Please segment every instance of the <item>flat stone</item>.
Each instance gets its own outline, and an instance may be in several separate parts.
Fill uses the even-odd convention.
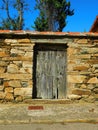
[[[88,39],[78,39],[77,43],[82,44],[87,44],[88,43]]]
[[[91,55],[89,54],[83,54],[77,55],[76,53],[76,58],[81,59],[90,59],[91,57]]]
[[[7,80],[19,80],[17,79],[25,80],[23,79],[28,80],[28,79],[31,80],[32,78],[32,74],[11,74],[5,73],[3,74],[2,75],[1,73],[0,78],[3,78]]]
[[[8,81],[4,81],[4,88],[9,87],[9,82]]]
[[[18,43],[30,43],[31,42],[30,39],[24,38],[26,39],[20,39],[19,38]]]
[[[16,102],[22,102],[23,101],[23,97],[21,96],[17,96],[15,99]]]
[[[17,49],[11,49],[11,54],[15,54],[20,55],[21,54],[25,54],[25,52],[21,50]]]
[[[21,86],[21,84],[19,80],[11,80],[13,81],[9,81],[9,86],[13,87],[14,88],[18,88],[16,87],[20,88]]]
[[[94,98],[97,98],[98,100],[98,93],[96,94],[94,94]]]
[[[75,48],[70,48],[72,47],[68,48],[67,53],[68,51],[68,56],[71,56],[76,53],[76,52]]]
[[[28,61],[24,61],[23,63],[23,67],[26,68],[32,68],[33,64],[33,63]]]
[[[8,101],[13,101],[14,99],[14,97],[12,93],[6,93],[5,99]]]
[[[81,96],[73,94],[69,95],[68,94],[67,98],[73,100],[77,100],[81,99]]]
[[[87,89],[87,86],[84,84],[82,84],[81,87],[83,89]]]
[[[4,89],[4,85],[0,85],[0,91],[3,91]]]
[[[10,56],[4,52],[0,52],[0,57],[5,57]]]
[[[98,78],[96,77],[92,77],[94,78],[90,78],[87,83],[98,83]]]
[[[5,88],[5,93],[13,93],[13,88],[11,87],[7,87],[9,88]]]
[[[5,95],[5,93],[4,92],[0,92],[0,99],[4,99]]]
[[[20,73],[27,73],[32,74],[33,72],[32,73],[32,68],[21,68],[20,71]]]
[[[26,87],[28,87],[28,82],[26,81],[21,81],[21,86],[25,88]]]
[[[4,61],[0,61],[0,66],[3,67],[8,65],[8,62]]]
[[[7,72],[10,73],[18,73],[19,69],[17,65],[13,64],[10,64],[7,68]]]
[[[91,93],[91,91],[90,90],[80,89],[74,89],[72,92],[72,94],[81,95],[90,95]]]
[[[0,73],[4,73],[6,69],[5,67],[0,67]]]
[[[26,52],[24,56],[31,57],[33,58],[33,52]]]
[[[68,79],[67,77],[69,83],[83,83],[84,79],[85,81],[86,76],[76,75],[68,75]]]
[[[14,57],[5,57],[1,59],[4,61],[31,61],[32,63],[32,58],[31,57],[19,56],[15,55]]]
[[[82,71],[90,69],[89,68],[89,66],[87,65],[78,65],[80,66],[76,66],[72,69],[75,71]]]
[[[14,95],[17,96],[21,96],[26,97],[24,96],[32,97],[32,88],[15,88],[14,91]]]
[[[5,39],[4,42],[7,43],[17,43],[17,39]]]
[[[95,94],[98,94],[98,88],[94,88],[93,91]]]

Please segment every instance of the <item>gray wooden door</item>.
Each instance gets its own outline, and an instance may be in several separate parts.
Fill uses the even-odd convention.
[[[53,46],[46,45],[38,47],[37,52],[36,75],[36,82],[37,94],[37,98],[46,99],[64,99],[66,94],[66,47],[64,46]]]

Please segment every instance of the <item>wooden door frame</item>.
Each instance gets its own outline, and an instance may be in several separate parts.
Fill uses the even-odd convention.
[[[35,99],[39,100],[39,98],[37,98],[37,93],[36,80],[36,69],[37,65],[36,64],[37,60],[37,56],[38,48],[39,50],[41,46],[43,48],[41,49],[50,50],[51,47],[53,47],[53,51],[56,46],[57,48],[55,49],[58,49],[59,46],[59,50],[62,49],[60,50],[64,49],[67,53],[67,45],[65,44],[55,44],[43,43],[39,44],[41,43],[36,43],[34,47],[34,48],[33,52],[34,50],[33,55],[33,88],[32,92],[33,90],[32,94],[32,98]],[[47,100],[45,99],[40,99],[43,100]],[[59,99],[57,99],[57,100],[61,100]],[[49,98],[48,100],[50,100]],[[53,100],[52,98],[51,100]],[[67,59],[67,56],[66,57]],[[66,77],[65,76],[65,78],[66,78]],[[56,99],[55,99],[55,100],[56,100]]]

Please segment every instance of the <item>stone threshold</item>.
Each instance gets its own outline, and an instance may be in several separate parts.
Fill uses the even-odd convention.
[[[73,101],[68,99],[27,99],[23,101],[23,103],[36,104],[68,104],[73,103]]]
[[[56,121],[50,120],[36,120],[28,119],[30,120],[26,119],[28,120],[23,119],[25,120],[0,120],[0,125],[7,125],[16,124],[14,125],[19,124],[34,124],[32,123],[41,124],[52,124],[59,123],[65,125],[67,123],[87,123],[94,124],[98,124],[98,120],[96,119],[81,119],[77,120],[79,119],[74,120],[76,119],[70,120],[61,120],[63,121],[59,120],[54,120]]]

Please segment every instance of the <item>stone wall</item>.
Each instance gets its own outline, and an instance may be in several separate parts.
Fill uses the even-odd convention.
[[[33,84],[32,77],[32,67],[33,61],[32,63],[33,53],[33,48],[34,44],[33,43],[31,44],[30,40],[26,38],[22,39],[11,39],[5,38],[0,40],[0,100],[7,101],[14,101],[18,102],[28,98],[32,98],[32,88]]]
[[[0,39],[0,101],[22,102],[26,99],[32,99],[33,87],[33,56],[34,46],[37,42],[37,44],[45,43],[47,46],[47,43],[54,44],[65,44],[68,46],[67,51],[67,73],[66,71],[67,76],[66,91],[66,99],[73,100],[71,101],[86,102],[96,102],[98,99],[98,58],[98,35],[96,34],[83,34],[57,33],[25,33],[18,33],[14,32],[8,33],[3,32],[5,33],[0,33],[1,38]]]
[[[77,37],[72,39],[72,43],[68,43],[68,74],[67,95],[68,98],[74,100],[76,99],[81,102],[81,101],[92,102],[98,101],[98,37],[91,36],[93,37],[88,36],[88,37]]]

